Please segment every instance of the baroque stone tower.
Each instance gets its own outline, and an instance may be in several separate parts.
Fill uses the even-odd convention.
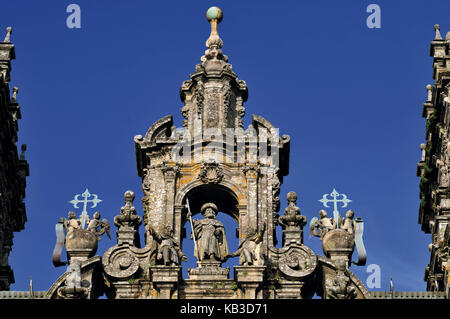
[[[15,47],[11,42],[11,35],[12,29],[8,26],[6,36],[2,43],[0,40],[0,291],[10,289],[10,284],[15,282],[13,271],[9,265],[8,261],[10,252],[12,250],[14,233],[22,230],[27,219],[26,214],[24,200],[25,196],[26,178],[29,174],[29,167],[25,157],[26,144],[21,145],[21,154],[19,156],[16,144],[18,140],[18,120],[21,119],[21,111],[17,98],[18,88],[14,86],[12,96],[11,96],[9,87],[11,66],[11,60],[15,59]]]
[[[435,25],[436,35],[430,46],[430,54],[433,58],[433,73],[434,85],[427,85],[427,99],[423,106],[422,116],[426,118],[426,143],[420,145],[422,156],[417,168],[417,176],[420,176],[420,197],[419,222],[423,231],[431,234],[432,243],[428,246],[431,253],[430,262],[425,271],[424,279],[427,283],[427,291],[445,292],[447,298],[449,298],[450,253],[449,249],[450,239],[450,191],[449,186],[450,150],[450,31],[446,35],[445,39],[441,37],[439,25]]]
[[[290,138],[286,134],[281,136],[269,121],[258,115],[253,115],[251,124],[244,130],[243,118],[245,114],[244,102],[248,99],[247,84],[237,77],[222,50],[223,43],[217,30],[223,16],[219,8],[213,7],[207,11],[207,18],[211,25],[211,33],[206,42],[207,49],[189,79],[183,82],[180,89],[183,121],[181,128],[175,128],[172,115],[168,115],[155,122],[144,135],[134,137],[138,176],[142,178],[143,199],[143,219],[133,205],[134,195],[132,191],[125,192],[125,204],[114,219],[114,224],[117,228],[117,244],[107,250],[102,257],[94,256],[97,248],[95,238],[109,230],[109,223],[104,220],[90,221],[87,230],[83,230],[73,214],[69,220],[62,219],[57,227],[58,239],[53,261],[58,267],[62,244],[66,246],[69,267],[66,273],[57,280],[47,293],[47,298],[96,298],[104,293],[109,298],[175,299],[228,298],[310,298],[315,294],[327,298],[349,299],[354,298],[368,298],[369,294],[364,286],[348,268],[355,245],[359,248],[362,238],[362,220],[353,220],[353,212],[336,224],[323,214],[310,225],[312,232],[322,240],[325,257],[317,255],[303,243],[303,228],[307,221],[296,205],[297,195],[291,191],[287,197],[288,205],[280,217],[280,188],[284,178],[289,172],[289,158]],[[232,235],[217,217],[219,211],[230,216],[237,222],[236,235],[239,241],[239,248],[233,252],[229,250],[227,239]],[[182,278],[182,266],[185,259],[184,241],[193,241],[196,267],[188,270],[188,278]],[[233,267],[234,278],[230,278],[230,269],[221,266],[229,258],[238,258],[237,266]],[[282,247],[277,247],[277,228],[282,230]],[[141,244],[138,230],[141,225],[145,228],[145,237]],[[191,229],[191,237],[187,237],[187,229]]]

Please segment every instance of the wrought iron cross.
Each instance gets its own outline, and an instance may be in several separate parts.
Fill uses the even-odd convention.
[[[322,199],[318,201],[323,203],[324,207],[329,208],[328,203],[332,201],[334,205],[333,216],[334,219],[336,224],[336,228],[339,228],[339,220],[340,216],[337,205],[339,202],[343,203],[342,208],[344,208],[348,206],[346,205],[352,201],[353,200],[348,199],[346,194],[340,194],[333,188],[333,191],[329,194],[324,194]],[[327,199],[328,195],[332,195],[330,196],[334,199]],[[341,195],[343,199],[337,199]]]
[[[83,203],[83,210],[81,214],[81,228],[84,229],[86,224],[87,216],[87,207],[88,203],[94,204],[90,207],[92,208],[96,207],[98,203],[103,201],[97,198],[99,197],[95,194],[90,194],[87,188],[84,193],[75,195],[74,199],[68,202],[72,204],[73,204],[74,208],[79,208],[78,205],[79,203]],[[81,196],[85,199],[79,201],[78,197]],[[92,196],[91,195],[95,198],[92,199],[87,199]]]

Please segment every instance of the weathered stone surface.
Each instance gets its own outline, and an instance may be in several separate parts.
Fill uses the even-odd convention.
[[[420,161],[417,167],[417,176],[420,176],[420,193],[419,222],[424,233],[431,233],[432,241],[429,246],[431,254],[429,264],[425,270],[425,279],[428,291],[446,292],[449,298],[449,278],[446,270],[448,263],[450,236],[446,235],[446,230],[450,216],[449,170],[450,166],[450,118],[449,114],[450,102],[450,43],[448,37],[442,38],[439,25],[435,25],[436,35],[430,46],[430,55],[433,59],[433,78],[436,82],[432,85],[427,85],[426,101],[423,105],[422,115],[426,120],[426,142],[420,145],[421,152]]]

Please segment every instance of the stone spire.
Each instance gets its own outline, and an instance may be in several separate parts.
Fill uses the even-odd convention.
[[[206,42],[206,46],[208,49],[207,51],[206,49],[205,54],[201,59],[203,63],[207,59],[221,59],[226,61],[228,60],[227,56],[224,56],[221,49],[223,45],[223,42],[219,35],[218,30],[218,24],[223,20],[223,14],[221,9],[217,7],[211,7],[207,12],[206,16],[211,25],[211,32],[209,37]]]
[[[218,26],[222,20],[223,16],[222,10],[217,7],[212,7],[208,9],[206,16],[211,25],[211,32],[209,37],[206,42],[207,49],[201,59],[201,63],[196,66],[196,71],[190,75],[191,79],[183,82],[180,91],[180,97],[184,104],[181,112],[184,118],[183,126],[188,129],[191,137],[197,136],[200,134],[211,134],[217,135],[218,131],[225,135],[226,128],[230,128],[243,127],[242,121],[245,111],[243,104],[247,99],[248,95],[247,87],[245,81],[239,80],[236,74],[233,72],[231,64],[228,63],[228,58],[222,51],[223,42],[219,35]],[[211,131],[217,131],[215,134]]]

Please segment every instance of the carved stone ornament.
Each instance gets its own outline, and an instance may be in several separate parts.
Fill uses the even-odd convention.
[[[195,92],[196,101],[197,109],[197,115],[200,117],[203,111],[204,93],[204,87],[202,82],[200,80],[197,84]]]
[[[161,164],[161,169],[166,179],[174,179],[179,174],[180,170],[180,166],[178,165],[168,165],[167,162],[163,162],[162,166]]]
[[[224,176],[223,171],[219,164],[215,162],[203,162],[201,165],[200,171],[198,176],[201,181],[208,184],[217,184],[221,182]]]
[[[325,285],[326,291],[327,299],[355,299],[357,296],[357,292],[356,288],[352,283],[347,270],[346,266],[346,262],[339,259],[336,263],[336,274],[333,281],[329,282]]]
[[[288,250],[283,253],[280,257],[278,261],[278,265],[279,269],[282,273],[290,278],[299,279],[308,275],[312,273],[316,267],[317,262],[316,257],[311,249],[303,245],[299,246],[290,246]]]
[[[102,259],[102,263],[104,268],[104,272],[109,276],[115,278],[124,280],[129,278],[137,272],[139,268],[139,262],[138,258],[131,253],[127,246],[113,246],[105,252]]]

